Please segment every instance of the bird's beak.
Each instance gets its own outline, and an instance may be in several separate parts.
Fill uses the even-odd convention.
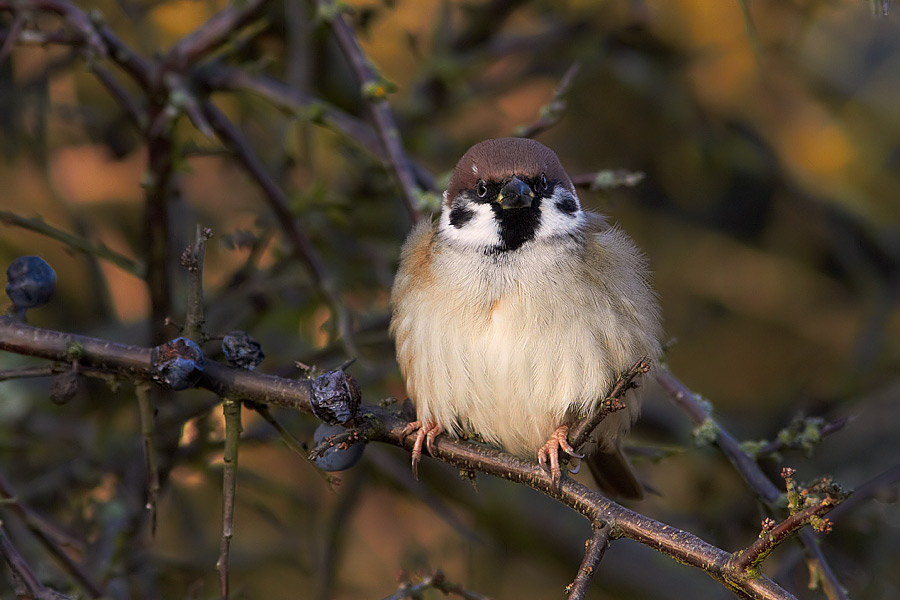
[[[517,177],[513,176],[504,186],[501,190],[497,198],[497,202],[505,209],[531,207],[534,196],[534,193],[528,185]]]

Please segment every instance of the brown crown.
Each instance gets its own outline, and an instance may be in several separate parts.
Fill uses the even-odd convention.
[[[534,177],[544,173],[549,181],[557,181],[574,193],[574,186],[562,166],[555,152],[537,141],[523,138],[500,138],[486,140],[472,146],[459,160],[451,177],[448,188],[447,201],[451,202],[461,190],[474,188],[479,180],[492,181],[501,181],[515,175],[526,177]]]

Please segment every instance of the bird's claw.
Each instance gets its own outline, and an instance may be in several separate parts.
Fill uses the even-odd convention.
[[[444,431],[443,427],[432,421],[423,423],[419,421],[413,421],[406,426],[402,433],[404,437],[415,431],[416,436],[413,448],[411,453],[412,471],[415,478],[418,479],[417,467],[422,455],[423,442],[431,456],[436,456],[436,450],[434,445],[436,436],[440,435]]]
[[[554,483],[559,482],[561,478],[561,473],[559,457],[560,450],[572,457],[578,459],[584,458],[568,443],[568,435],[569,427],[566,425],[561,425],[553,432],[547,442],[538,451],[538,462],[543,469],[547,471],[547,464],[548,458],[550,463],[550,470],[551,477]]]

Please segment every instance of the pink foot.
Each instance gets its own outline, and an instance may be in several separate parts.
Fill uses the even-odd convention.
[[[421,459],[423,442],[431,455],[436,455],[436,451],[434,446],[435,438],[443,432],[444,428],[433,421],[423,423],[419,421],[415,421],[408,424],[401,433],[405,436],[416,431],[416,436],[412,452],[412,469],[414,477],[418,480],[417,468],[418,464]]]
[[[579,459],[583,458],[583,455],[577,453],[569,443],[567,438],[569,429],[568,425],[561,425],[552,433],[549,439],[538,451],[538,461],[542,468],[547,469],[547,460],[549,457],[550,467],[550,473],[553,481],[558,482],[561,478],[561,473],[559,457],[560,450],[573,457]]]

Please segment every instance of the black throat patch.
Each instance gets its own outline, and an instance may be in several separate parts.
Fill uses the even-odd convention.
[[[499,232],[502,244],[489,249],[489,253],[496,253],[516,250],[527,242],[535,239],[541,221],[541,198],[535,198],[530,207],[515,208],[505,209],[497,203],[492,203],[491,207],[499,224]]]

